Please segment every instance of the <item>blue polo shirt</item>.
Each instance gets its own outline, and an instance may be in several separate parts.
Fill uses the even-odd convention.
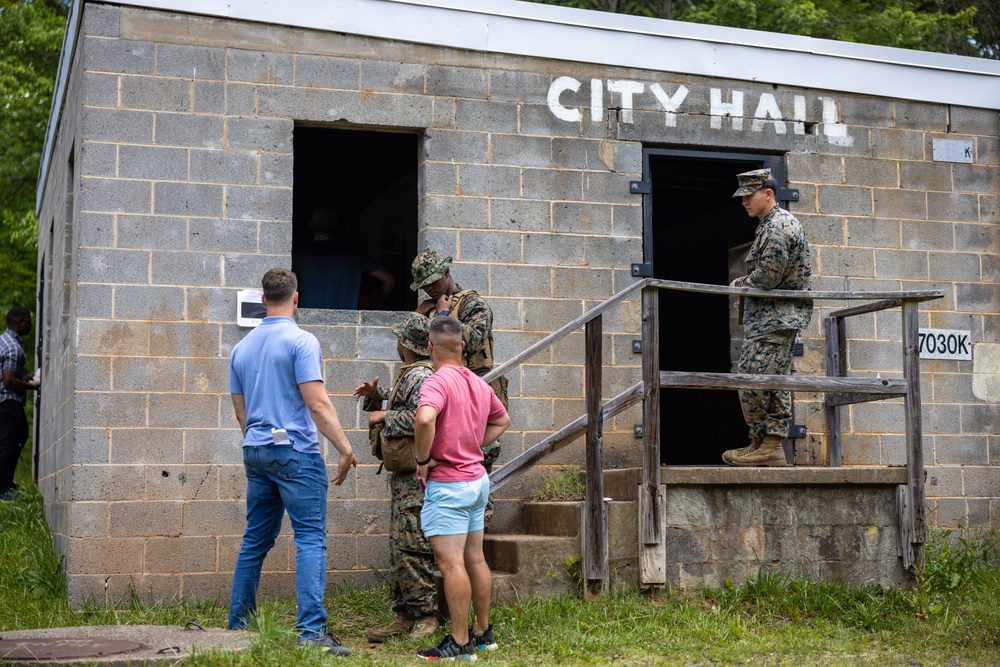
[[[274,444],[272,429],[285,429],[295,450],[302,452],[320,453],[317,428],[297,386],[304,382],[323,380],[321,350],[318,340],[310,333],[301,330],[291,318],[272,316],[263,318],[263,322],[234,347],[230,355],[230,393],[244,395],[247,412],[247,428],[243,446],[256,446]]]

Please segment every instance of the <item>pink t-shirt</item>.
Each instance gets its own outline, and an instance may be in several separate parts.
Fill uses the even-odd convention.
[[[479,479],[485,472],[481,447],[488,421],[500,418],[507,413],[490,386],[469,369],[455,366],[443,366],[423,382],[420,389],[420,406],[430,406],[438,411],[430,455],[441,463],[430,471],[429,479],[442,482],[473,481]]]

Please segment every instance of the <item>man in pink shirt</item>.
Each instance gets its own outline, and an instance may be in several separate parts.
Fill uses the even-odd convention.
[[[496,440],[509,426],[510,421],[505,409],[490,387],[464,365],[461,322],[450,316],[438,316],[431,322],[429,347],[435,373],[424,381],[414,426],[418,477],[427,484],[420,520],[444,579],[444,590],[451,620],[451,631],[438,646],[416,652],[418,657],[429,660],[452,659],[476,660],[475,649],[493,650],[497,647],[489,620],[489,608],[492,589],[491,572],[483,556],[484,513],[489,493],[489,478],[483,465],[482,447]],[[472,629],[467,626],[470,606],[475,612]]]

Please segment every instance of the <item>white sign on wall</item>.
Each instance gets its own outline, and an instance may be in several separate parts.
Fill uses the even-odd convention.
[[[919,358],[927,359],[972,360],[971,330],[928,329],[920,328],[919,333]]]
[[[263,290],[240,290],[238,292],[236,320],[238,325],[242,327],[254,328],[259,325],[266,314],[266,308],[260,299],[263,295]]]
[[[759,93],[735,89],[709,88],[708,97],[683,85],[665,87],[659,83],[629,80],[580,79],[561,75],[553,81],[548,90],[547,101],[550,112],[558,119],[570,123],[586,122],[597,123],[604,122],[606,108],[618,108],[620,123],[631,124],[635,122],[635,109],[638,102],[641,108],[657,109],[662,114],[664,127],[677,127],[679,117],[685,120],[709,116],[711,128],[717,130],[730,129],[741,133],[746,128],[757,134],[769,127],[777,135],[793,134],[804,135],[811,132],[807,117],[808,99],[803,95],[794,95],[791,99],[768,92]],[[833,97],[818,97],[822,107],[818,131],[829,143],[848,147],[853,145],[854,139],[840,118],[838,100]]]

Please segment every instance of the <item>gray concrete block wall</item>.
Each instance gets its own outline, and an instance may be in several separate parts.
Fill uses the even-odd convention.
[[[60,128],[65,156],[75,132],[80,186],[71,217],[75,224],[66,290],[73,308],[59,338],[80,341],[63,362],[75,381],[51,390],[42,439],[48,461],[78,462],[71,476],[66,464],[43,475],[43,491],[61,504],[50,512],[75,598],[124,588],[129,576],[171,596],[197,584],[224,596],[243,521],[239,437],[227,394],[226,357],[243,332],[232,324],[236,289],[255,287],[267,267],[290,264],[292,134],[296,120],[422,130],[418,244],[452,254],[456,279],[487,297],[495,310],[498,357],[505,359],[632,282],[628,264],[642,260],[642,200],[628,193],[628,182],[640,179],[643,143],[701,145],[713,149],[787,151],[790,184],[804,194],[791,208],[804,223],[813,245],[816,289],[944,288],[949,298],[926,306],[922,322],[972,318],[975,344],[999,342],[998,306],[985,258],[1000,253],[997,219],[998,143],[995,117],[973,110],[951,110],[951,133],[943,106],[833,95],[848,141],[822,129],[826,101],[812,93],[672,74],[670,94],[682,83],[707,107],[710,87],[746,90],[745,118],[726,119],[717,130],[706,114],[687,113],[671,127],[651,96],[637,97],[633,113],[606,108],[603,123],[556,121],[546,104],[545,89],[559,75],[652,81],[656,74],[526,59],[485,62],[471,54],[272,26],[262,30],[223,20],[87,4],[76,87],[80,122]],[[335,578],[365,579],[369,565],[384,566],[388,490],[376,482],[362,415],[349,393],[367,375],[391,376],[397,366],[387,325],[399,314],[310,311],[300,318],[323,344],[328,388],[361,461],[357,476],[331,492],[331,569]],[[995,481],[996,445],[986,424],[998,398],[986,400],[969,390],[969,371],[951,366],[924,366],[928,464],[932,473],[974,470]],[[570,339],[510,374],[514,430],[504,437],[503,462],[581,412],[582,356]],[[845,418],[845,463],[900,464],[898,402],[854,406]],[[638,304],[630,302],[605,316],[605,393],[611,396],[638,379],[638,365],[627,346],[640,324]],[[899,374],[897,321],[882,316],[852,330],[851,365],[855,373]],[[132,535],[116,519],[114,533],[73,536],[67,509],[83,503],[102,516],[138,521],[145,501],[170,509],[157,524]],[[946,526],[962,509],[987,523],[1000,524],[989,497],[947,483],[928,489],[936,519]],[[812,132],[778,134],[771,119],[754,131],[753,105],[768,94],[790,110],[792,95],[804,95]],[[818,397],[804,394],[796,399],[811,436],[797,445],[799,462],[825,461],[825,427]],[[606,459],[622,466],[638,463],[629,414],[605,427]],[[936,137],[969,138],[977,148],[972,166],[930,162],[931,142]],[[819,321],[838,304],[819,303],[799,369],[823,373]],[[113,540],[120,565],[95,574],[89,552]],[[269,583],[290,586],[288,553],[269,562]],[[582,462],[582,448],[574,445],[553,458],[553,464]],[[531,492],[527,483],[504,490],[512,503]],[[45,196],[46,215],[62,206],[56,189]],[[499,528],[516,528],[517,513],[504,508]],[[109,473],[129,481],[112,490]]]

